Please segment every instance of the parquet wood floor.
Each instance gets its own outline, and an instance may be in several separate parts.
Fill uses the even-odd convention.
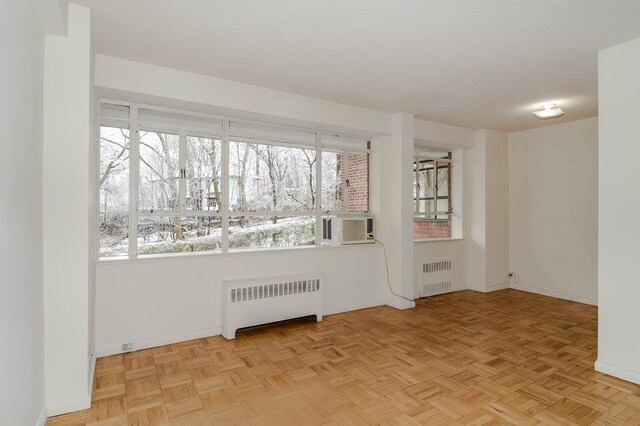
[[[486,425],[509,424],[532,425],[640,425],[640,386],[595,372],[597,315],[595,307],[513,290],[506,290],[488,294],[464,291],[418,301],[415,309],[401,311],[388,307],[378,307],[325,317],[322,323],[297,323],[238,334],[237,340],[229,342],[217,336],[102,358],[97,363],[91,409],[50,419],[47,425],[207,425],[230,424],[267,425],[277,424],[332,425]]]

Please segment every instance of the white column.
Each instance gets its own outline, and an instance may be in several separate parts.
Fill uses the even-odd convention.
[[[380,183],[381,193],[380,206],[381,216],[378,222],[379,239],[385,244],[389,270],[389,281],[394,294],[388,290],[388,304],[400,309],[415,307],[415,303],[397,296],[402,296],[413,300],[414,289],[413,264],[413,239],[412,230],[413,210],[412,205],[413,199],[412,186],[413,180],[412,169],[414,146],[414,118],[412,114],[404,113],[396,113],[392,119],[392,134],[381,143],[380,151],[381,155],[381,168]]]
[[[476,132],[476,146],[467,151],[466,165],[469,172],[466,184],[469,203],[467,211],[469,215],[468,226],[468,284],[470,289],[485,292],[494,291],[508,287],[509,258],[508,249],[508,134],[491,130],[481,130]]]
[[[598,359],[595,365],[596,370],[640,384],[640,341],[638,337],[638,315],[640,304],[640,286],[638,282],[638,262],[640,258],[640,222],[638,214],[640,210],[640,168],[638,162],[640,154],[640,38],[599,52],[599,198],[598,297],[599,310],[598,315]]]
[[[45,369],[48,416],[90,407],[89,370],[89,300],[92,281],[89,265],[95,251],[95,244],[89,243],[91,233],[88,207],[91,203],[90,160],[89,143],[98,143],[91,139],[91,83],[90,12],[88,8],[69,4],[68,37],[47,36],[45,43],[43,170],[43,247],[45,326]]]

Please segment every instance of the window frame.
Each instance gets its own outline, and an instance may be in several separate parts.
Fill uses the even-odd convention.
[[[414,155],[413,170],[414,174],[413,193],[413,198],[415,205],[413,213],[413,222],[441,222],[448,221],[450,229],[450,237],[438,237],[414,239],[414,241],[426,241],[435,239],[452,238],[453,230],[452,215],[453,217],[452,182],[453,170],[454,164],[452,151],[447,151],[431,150],[431,152],[436,152],[446,154],[446,157],[440,157],[432,155],[423,154],[425,149],[415,151]],[[422,162],[427,162],[432,161],[433,166],[430,168],[435,171],[431,189],[433,196],[429,197],[421,197],[420,174],[422,170],[418,165]],[[439,186],[438,177],[438,170],[447,168],[447,196],[438,195]],[[438,201],[447,199],[448,210],[438,210]],[[420,206],[420,201],[433,201],[433,210],[428,207],[430,203],[425,203],[426,209],[423,211]],[[447,218],[441,218],[438,216],[444,216]]]
[[[138,243],[138,225],[141,217],[173,217],[177,218],[198,217],[208,217],[221,218],[221,250],[179,253],[180,255],[219,254],[242,252],[251,250],[262,251],[303,247],[320,247],[322,239],[322,216],[334,214],[349,213],[348,194],[348,187],[345,183],[344,200],[343,210],[326,212],[322,212],[322,155],[325,151],[343,154],[345,182],[349,178],[349,153],[370,154],[370,143],[366,137],[343,135],[310,129],[182,110],[110,99],[100,98],[98,102],[98,144],[101,140],[100,129],[109,125],[104,123],[114,119],[103,119],[102,114],[103,105],[129,107],[129,120],[117,119],[120,124],[129,124],[129,184],[128,212],[121,212],[128,217],[128,248],[127,255],[117,256],[100,256],[100,231],[100,204],[96,206],[97,221],[96,254],[97,261],[126,260],[133,260],[141,258],[178,255],[178,253],[164,253],[155,255],[139,254]],[[230,210],[229,198],[230,146],[231,142],[272,145],[290,148],[314,150],[316,155],[315,174],[315,205],[312,211],[285,211],[247,212]],[[139,210],[140,160],[140,145],[141,133],[149,131],[179,135],[179,208],[175,210],[161,210],[143,211]],[[315,217],[315,245],[241,249],[229,249],[229,240],[230,218],[235,217]],[[187,210],[187,137],[200,137],[220,141],[221,148],[220,193],[221,197],[215,210]],[[189,117],[222,121],[222,132],[218,133],[192,129],[187,126],[171,124],[160,125],[139,119],[139,111],[144,109],[162,113],[183,115]],[[290,130],[314,134],[314,143],[272,138],[256,138],[237,136],[230,136],[231,123],[265,126],[285,131]],[[323,137],[339,138],[340,136],[362,142],[366,148],[346,145],[324,144]],[[370,206],[370,156],[367,162],[367,206]],[[97,167],[100,167],[101,157],[98,149]],[[100,184],[96,182],[98,193],[101,189]]]

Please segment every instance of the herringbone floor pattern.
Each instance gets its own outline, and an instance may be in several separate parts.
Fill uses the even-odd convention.
[[[207,425],[230,424],[270,425],[276,424],[333,425],[377,424],[392,425],[493,425],[497,424],[546,425],[640,425],[640,387],[595,372],[597,311],[595,307],[512,290],[487,294],[465,291],[418,301],[415,309],[400,311],[385,306],[325,317],[322,323],[299,323],[240,333],[235,342],[213,337],[98,359],[91,409],[50,419],[47,425]]]

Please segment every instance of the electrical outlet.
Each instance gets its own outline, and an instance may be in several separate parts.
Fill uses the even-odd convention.
[[[519,282],[519,274],[515,272],[509,272],[508,276],[510,285],[511,284],[514,284]]]
[[[124,343],[126,344],[122,344],[122,351],[125,352],[130,352],[134,350],[134,343]]]
[[[562,285],[565,286],[571,287],[573,284],[571,280],[569,279],[565,279],[562,281]]]

